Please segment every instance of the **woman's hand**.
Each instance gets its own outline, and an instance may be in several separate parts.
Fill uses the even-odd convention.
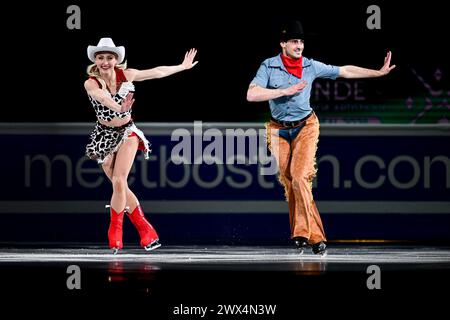
[[[131,92],[124,98],[121,104],[121,108],[120,112],[122,113],[127,111],[130,110],[135,100],[133,97],[134,93]]]
[[[192,68],[199,62],[197,61],[193,61],[196,55],[197,51],[194,47],[193,49],[191,49],[187,52],[186,52],[182,65],[186,71],[187,70]]]

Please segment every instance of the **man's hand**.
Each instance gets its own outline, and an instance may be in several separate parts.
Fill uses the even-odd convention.
[[[306,87],[307,83],[307,82],[303,80],[298,83],[290,87],[283,89],[282,89],[284,97],[285,96],[290,96],[295,94],[301,91]]]
[[[384,64],[382,68],[378,71],[381,73],[381,77],[382,76],[386,75],[397,66],[394,65],[390,66],[392,54],[389,50],[384,60]]]

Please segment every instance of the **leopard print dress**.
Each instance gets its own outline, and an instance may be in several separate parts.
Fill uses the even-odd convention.
[[[143,150],[145,159],[149,159],[151,143],[147,140],[143,132],[137,128],[132,120],[125,125],[118,127],[112,127],[104,125],[97,121],[95,126],[90,135],[89,141],[86,147],[86,154],[90,159],[95,160],[101,165],[107,157],[117,152],[122,143],[130,136],[135,135],[139,138],[139,150]],[[98,119],[106,121],[110,121],[116,117],[121,118],[131,115],[132,109],[125,112],[117,112],[110,109],[94,99],[90,96],[88,96],[91,103],[96,113]],[[117,88],[126,84],[130,91],[134,91],[134,87],[131,82],[127,82],[122,69],[116,69]],[[119,105],[123,100],[125,95],[121,95],[117,94],[111,96]],[[102,88],[101,82],[94,78],[100,87]]]

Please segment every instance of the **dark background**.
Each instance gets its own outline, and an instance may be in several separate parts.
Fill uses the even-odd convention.
[[[430,1],[413,4],[374,1],[344,2],[305,1],[285,2],[198,2],[144,1],[60,1],[56,2],[14,3],[3,11],[4,18],[2,24],[4,74],[7,78],[1,122],[18,121],[71,122],[94,121],[94,114],[83,88],[86,67],[90,64],[86,54],[87,45],[96,45],[100,37],[112,37],[116,45],[125,45],[128,67],[142,69],[181,63],[185,52],[192,47],[197,48],[199,64],[194,69],[165,78],[136,83],[137,88],[134,115],[136,120],[152,122],[165,121],[259,121],[267,117],[268,103],[250,103],[246,101],[246,90],[262,61],[281,52],[277,36],[279,22],[287,18],[295,18],[301,20],[309,36],[306,41],[304,55],[326,63],[338,65],[352,64],[377,69],[382,66],[384,56],[389,49],[393,51],[393,63],[397,65],[395,72],[384,78],[366,80],[367,85],[383,95],[374,95],[373,99],[400,99],[424,89],[411,74],[411,66],[429,77],[438,67],[443,71],[444,83],[448,84],[448,25],[445,20],[447,14],[443,2]],[[66,27],[67,7],[75,3],[81,7],[81,30],[70,30]],[[373,3],[381,7],[381,30],[370,30],[366,27],[367,7]]]
[[[268,103],[248,103],[245,98],[247,88],[259,65],[266,58],[278,54],[280,50],[277,37],[278,23],[285,18],[299,18],[310,36],[306,41],[304,55],[328,63],[338,65],[352,64],[373,68],[380,68],[387,50],[392,50],[397,69],[387,77],[364,81],[373,94],[367,103],[377,103],[381,100],[400,101],[411,95],[426,96],[427,92],[411,74],[411,67],[429,78],[439,67],[443,72],[442,88],[449,92],[448,63],[448,12],[443,1],[423,1],[419,3],[367,1],[354,2],[334,1],[242,1],[238,3],[219,1],[185,2],[181,4],[171,1],[63,1],[8,2],[2,4],[1,32],[3,84],[0,122],[92,122],[96,119],[83,87],[86,76],[85,70],[90,63],[86,55],[87,45],[96,45],[100,37],[112,37],[117,45],[124,45],[129,67],[141,69],[181,63],[184,53],[191,47],[197,47],[199,64],[193,69],[167,78],[138,83],[134,111],[135,119],[143,122],[202,121],[260,121],[267,118]],[[121,312],[141,312],[152,316],[156,308],[165,312],[178,303],[201,305],[208,303],[279,303],[285,316],[291,312],[299,317],[309,311],[317,317],[317,310],[333,313],[343,310],[346,316],[359,312],[358,304],[373,313],[381,309],[385,316],[391,307],[416,314],[422,308],[429,313],[443,310],[443,295],[438,294],[448,287],[449,274],[446,265],[431,269],[431,264],[425,264],[412,271],[413,266],[404,269],[395,265],[383,272],[383,292],[368,292],[365,285],[367,274],[356,268],[350,272],[330,266],[325,274],[312,271],[274,272],[155,272],[151,269],[141,273],[135,270],[122,274],[112,268],[113,275],[123,279],[112,287],[104,283],[109,271],[92,264],[90,271],[83,268],[83,291],[79,294],[65,290],[66,265],[57,264],[3,265],[0,271],[3,295],[18,300],[39,304],[37,308],[14,308],[15,313],[46,311],[50,313],[55,301],[67,300],[67,310],[73,313],[92,301],[95,310]],[[29,230],[56,238],[65,230],[61,226],[72,229],[65,237],[81,237],[84,244],[90,229],[103,239],[95,216],[79,214],[73,219],[90,219],[87,223],[69,224],[71,217],[33,214],[33,218],[25,220],[22,215],[13,214],[2,220],[2,227],[23,240],[33,235]],[[38,136],[27,140],[5,138],[7,152],[18,146],[16,155],[53,150],[39,143],[52,143]],[[392,226],[392,220],[385,224],[377,217],[370,221],[366,215],[357,219],[339,220],[348,228],[364,225],[367,229],[353,228],[362,233],[368,229],[380,231]],[[406,231],[412,226],[430,233],[445,229],[448,224],[436,222],[425,224],[415,213],[412,218],[399,220]],[[367,5],[376,4],[381,8],[381,30],[366,29]],[[77,4],[81,9],[81,30],[67,30],[67,6]],[[141,294],[140,289],[153,284],[154,291],[136,304],[135,296]],[[172,216],[168,216],[167,224],[161,228],[176,233]],[[73,153],[81,156],[84,146],[74,142]],[[4,188],[11,190],[17,180],[5,179]],[[12,168],[3,167],[11,173],[23,163],[14,160]],[[219,225],[227,230],[236,225],[228,221]],[[62,137],[58,145],[70,144],[70,138]],[[391,149],[386,151],[386,159],[390,159],[390,154],[401,151]],[[101,220],[107,225],[105,214],[97,212]],[[6,299],[1,308],[15,305]],[[102,298],[112,298],[105,304],[99,303]],[[428,149],[419,142],[414,147]],[[189,231],[189,224],[179,225]],[[84,226],[82,234],[77,226]],[[400,303],[405,298],[409,305]],[[101,192],[94,197],[104,197]]]

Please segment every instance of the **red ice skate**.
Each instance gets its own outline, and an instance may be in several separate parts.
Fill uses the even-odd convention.
[[[156,231],[153,227],[146,219],[143,212],[142,208],[139,204],[132,212],[128,212],[127,216],[129,217],[133,224],[136,228],[140,236],[140,244],[146,251],[150,251],[155,249],[161,246],[158,235]]]
[[[114,250],[115,255],[119,250],[123,248],[123,243],[122,239],[123,233],[123,222],[124,210],[118,213],[110,206],[110,225],[108,231],[109,247]]]

